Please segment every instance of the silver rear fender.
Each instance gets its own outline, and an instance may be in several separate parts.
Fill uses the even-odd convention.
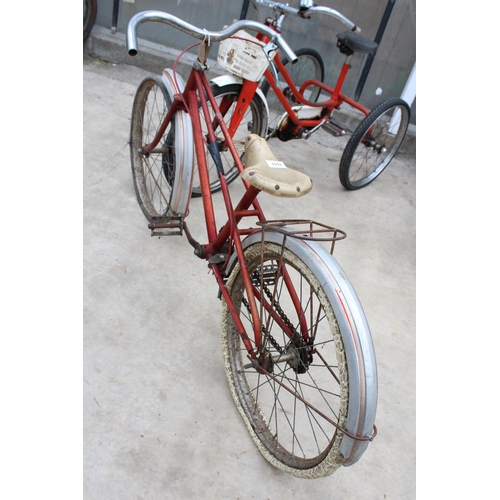
[[[286,247],[301,259],[309,267],[320,282],[329,299],[337,319],[345,348],[349,374],[349,403],[346,430],[353,435],[365,437],[373,435],[378,395],[376,360],[369,326],[357,295],[343,270],[330,253],[319,242],[288,237],[286,241]],[[350,466],[358,461],[368,446],[369,441],[352,439],[345,435],[339,448],[344,457],[343,466]],[[264,240],[282,245],[285,237],[282,233],[266,229]],[[252,244],[261,242],[262,232],[257,230],[242,241],[244,250]],[[236,254],[232,254],[228,264],[226,274],[229,275],[237,259]]]

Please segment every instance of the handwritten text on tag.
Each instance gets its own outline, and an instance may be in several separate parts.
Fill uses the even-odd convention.
[[[266,160],[266,164],[267,163],[269,167],[274,168],[287,168],[285,164],[283,162],[275,160]]]

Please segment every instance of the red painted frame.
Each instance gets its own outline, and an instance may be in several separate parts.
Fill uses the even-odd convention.
[[[227,182],[223,174],[219,174],[222,193],[229,219],[218,233],[205,154],[205,140],[201,132],[200,105],[202,110],[208,133],[208,142],[215,142],[215,128],[219,126],[225,138],[225,144],[229,149],[239,171],[243,171],[242,163],[231,139],[235,131],[232,127],[225,127],[224,114],[230,107],[219,108],[203,70],[192,68],[184,92],[175,96],[172,105],[152,143],[142,147],[142,153],[151,152],[157,147],[176,111],[181,110],[189,114],[193,125],[195,151],[197,160],[208,241],[206,245],[201,245],[203,258],[208,261],[249,355],[253,360],[259,357],[262,331],[257,302],[261,304],[291,339],[296,338],[297,333],[292,331],[275,312],[273,305],[264,298],[252,283],[245,264],[242,237],[257,229],[241,229],[237,226],[243,218],[249,216],[257,217],[260,222],[265,221],[265,217],[257,198],[260,191],[243,180],[246,190],[238,204],[234,207],[229,191]],[[253,326],[254,347],[241,321],[224,282],[225,263],[222,267],[209,261],[211,257],[221,252],[224,246],[229,243],[230,249],[234,247],[240,264],[251,313]],[[308,326],[299,298],[284,267],[281,273],[296,309],[300,322],[301,334],[306,341],[308,337]],[[243,94],[237,106],[247,108],[249,102]],[[210,119],[209,104],[214,112],[214,119]],[[254,93],[258,84],[254,84]]]
[[[328,119],[333,110],[338,108],[344,103],[362,112],[365,116],[369,114],[370,110],[341,92],[347,74],[351,66],[344,61],[341,71],[334,88],[314,79],[306,80],[298,91],[291,77],[282,63],[278,53],[275,54],[274,61],[298,103],[323,109],[318,119],[300,119],[294,111],[290,103],[280,88],[276,85],[274,77],[269,68],[264,72],[264,76],[277,96],[280,102],[294,126],[294,133],[298,134],[302,128],[312,129]],[[232,138],[260,83],[244,80],[238,103],[229,128]],[[318,103],[309,102],[304,98],[303,93],[308,86],[316,86],[332,95],[329,100]],[[269,38],[258,33],[256,38],[265,43],[269,42]],[[273,24],[272,19],[267,18],[265,24],[278,32]]]

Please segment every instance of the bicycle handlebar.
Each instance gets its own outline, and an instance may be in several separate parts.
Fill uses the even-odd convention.
[[[318,6],[306,7],[297,9],[286,4],[279,3],[268,0],[252,0],[256,4],[261,4],[266,6],[273,10],[277,11],[283,14],[291,14],[303,18],[307,18],[311,14],[325,14],[335,18],[344,24],[352,31],[357,33],[361,32],[361,29],[346,17],[337,11],[328,7]]]
[[[138,13],[131,18],[128,24],[126,36],[128,52],[130,56],[134,56],[138,53],[137,46],[137,37],[136,33],[138,25],[145,22],[158,22],[166,24],[176,28],[185,33],[201,40],[208,39],[209,43],[214,42],[219,42],[229,37],[238,31],[244,29],[256,31],[268,37],[278,46],[283,50],[292,63],[297,61],[297,57],[281,35],[270,28],[258,22],[249,20],[238,21],[221,31],[216,32],[212,32],[205,29],[201,29],[182,20],[166,12],[150,10]]]

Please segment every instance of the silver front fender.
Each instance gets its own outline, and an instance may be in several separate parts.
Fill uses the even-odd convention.
[[[173,211],[177,214],[187,217],[191,195],[194,167],[194,139],[191,119],[187,113],[182,111],[177,111],[175,115],[175,140],[176,172],[173,189],[172,187],[173,194],[171,202]],[[169,68],[164,70],[162,76],[162,80],[173,103],[175,94],[183,93],[185,84],[181,76]]]

